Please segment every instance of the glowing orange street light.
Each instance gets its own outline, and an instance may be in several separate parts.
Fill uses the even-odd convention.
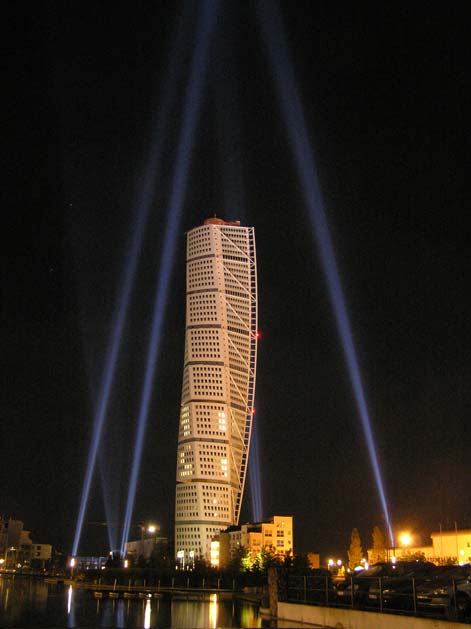
[[[401,546],[406,547],[410,546],[412,542],[412,537],[409,532],[404,532],[400,534],[399,539]]]

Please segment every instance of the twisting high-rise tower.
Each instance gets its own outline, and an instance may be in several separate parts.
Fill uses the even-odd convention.
[[[187,233],[186,320],[185,350],[177,461],[175,548],[177,560],[181,566],[187,565],[199,557],[209,558],[210,541],[216,532],[238,523],[247,469],[254,403],[257,347],[257,284],[254,228],[241,227],[239,222],[227,222],[213,217]]]

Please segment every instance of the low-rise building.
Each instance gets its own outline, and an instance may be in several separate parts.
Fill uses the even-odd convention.
[[[127,556],[131,557],[135,560],[142,559],[147,562],[156,553],[162,553],[167,550],[168,542],[168,537],[154,536],[127,542],[125,547]]]
[[[240,548],[246,549],[252,562],[263,549],[269,550],[279,557],[283,557],[294,552],[293,525],[293,516],[273,516],[259,523],[248,523],[237,526],[232,526],[217,535],[211,545],[211,566],[216,567],[227,567]]]
[[[421,556],[427,560],[438,565],[443,564],[458,564],[471,563],[471,529],[453,530],[441,530],[430,534],[432,544],[424,546],[404,545],[400,545],[394,548],[385,549],[385,554],[386,558],[390,558],[394,557],[398,560],[405,560],[415,557]],[[371,549],[368,552],[369,562],[374,555]]]
[[[2,566],[6,569],[15,569],[21,567],[44,568],[46,563],[51,560],[52,554],[52,546],[49,544],[38,544],[33,542],[31,538],[31,533],[23,528],[24,525],[22,521],[13,519],[8,516],[0,516],[0,561]]]
[[[456,530],[432,532],[431,536],[435,558],[440,560],[441,563],[459,563],[457,564],[471,563],[471,529]]]
[[[67,561],[67,566],[75,571],[91,571],[104,569],[109,558],[102,556],[76,556],[74,557],[70,555]]]

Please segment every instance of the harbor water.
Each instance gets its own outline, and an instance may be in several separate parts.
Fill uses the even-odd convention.
[[[0,627],[49,628],[90,628],[88,627],[135,629],[162,629],[166,628],[179,629],[215,629],[219,627],[233,627],[244,628],[261,627],[262,623],[257,606],[249,602],[230,598],[223,600],[219,594],[207,594],[203,601],[201,598],[166,596],[160,598],[152,596],[147,598],[111,598],[105,593],[101,596],[93,592],[74,588],[60,583],[56,584],[47,583],[40,579],[26,578],[13,575],[0,575]]]

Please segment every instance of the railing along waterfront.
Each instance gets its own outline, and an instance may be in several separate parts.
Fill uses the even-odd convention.
[[[285,578],[281,577],[279,584],[279,600],[283,602],[357,609],[368,611],[443,619],[456,620],[466,623],[471,623],[471,578],[458,579],[452,578],[443,578],[438,581],[432,577],[370,577],[359,580],[352,576],[340,581],[334,582],[330,576],[290,575]]]

